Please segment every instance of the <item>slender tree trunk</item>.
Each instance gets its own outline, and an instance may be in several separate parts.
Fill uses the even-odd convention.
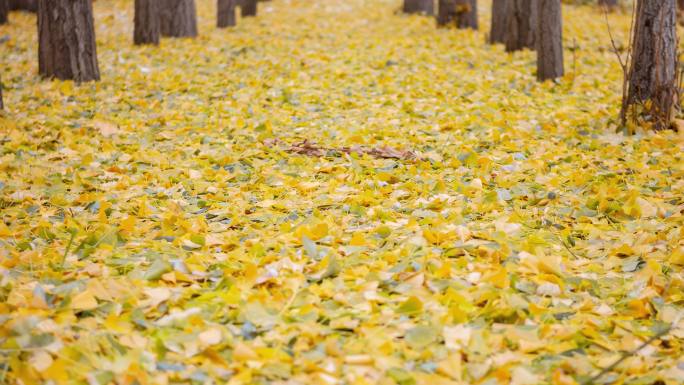
[[[217,0],[217,27],[222,28],[234,26],[236,25],[235,4],[235,0]]]
[[[537,24],[538,0],[509,0],[507,3],[507,24],[505,41],[506,51],[511,52],[524,49],[524,48],[535,49],[536,34]]]
[[[39,71],[42,76],[50,78],[69,79],[79,82],[96,80],[100,79],[96,50],[95,34],[91,0],[40,0],[38,11],[39,67]]]
[[[508,0],[493,0],[492,9],[492,13],[490,35],[490,44],[503,43],[505,42],[507,17],[507,4]]]
[[[0,110],[2,110],[4,109],[4,105],[2,91],[2,81],[0,78]]]
[[[252,17],[257,15],[257,0],[241,0],[241,16],[244,17]]]
[[[195,0],[159,0],[161,8],[160,13],[161,16],[160,29],[162,35],[170,37],[195,37],[198,35],[197,26],[197,20]]]
[[[38,8],[38,0],[9,0],[9,5],[11,10],[22,10],[32,12],[37,12]]]
[[[636,18],[632,41],[633,54],[629,70],[627,99],[623,102],[622,119],[624,124],[629,111],[642,113],[640,117],[652,121],[656,129],[663,129],[668,127],[672,121],[678,104],[677,82],[678,78],[677,70],[676,5],[675,0],[638,0],[637,5]]]
[[[457,28],[462,29],[470,28],[474,29],[478,29],[477,9],[477,0],[439,0],[437,23],[440,26],[456,25]]]
[[[403,7],[403,13],[420,13],[428,15],[434,15],[434,0],[404,0]]]
[[[134,33],[134,45],[140,45],[149,44],[154,45],[158,45],[160,40],[160,25],[159,0],[135,0]]]
[[[7,23],[8,21],[9,5],[8,0],[0,0],[0,25]]]
[[[560,77],[564,75],[562,32],[562,15],[561,0],[538,0],[537,59],[537,76],[538,80],[543,81]]]

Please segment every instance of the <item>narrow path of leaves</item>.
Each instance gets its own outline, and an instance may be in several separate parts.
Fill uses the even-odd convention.
[[[211,384],[576,384],[592,377],[669,325],[672,330],[600,378],[603,383],[679,384],[684,376],[683,346],[684,328],[684,143],[675,132],[646,133],[627,138],[613,133],[620,95],[620,73],[599,11],[588,7],[565,7],[568,76],[557,84],[535,82],[533,53],[504,54],[502,47],[486,46],[483,32],[436,29],[431,18],[398,15],[399,0],[275,0],[261,4],[261,16],[230,30],[214,30],[214,1],[198,0],[201,36],[195,40],[164,40],[160,48],[132,47],[132,2],[121,0],[101,0],[94,3],[103,82],[80,85],[37,79],[35,17],[12,13],[12,25],[0,26],[0,62],[8,112],[0,121],[0,384]],[[617,39],[624,42],[629,29],[629,16],[618,13],[609,16]],[[488,25],[489,2],[482,2],[482,25]]]

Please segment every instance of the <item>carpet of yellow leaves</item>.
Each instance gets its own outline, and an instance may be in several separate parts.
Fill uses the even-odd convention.
[[[0,384],[304,384],[540,384],[569,385],[583,382],[667,326],[673,329],[602,377],[597,383],[680,384],[684,375],[684,272],[684,155],[682,138],[669,131],[627,137],[614,134],[622,74],[610,46],[603,16],[595,7],[565,7],[566,77],[557,84],[535,82],[533,52],[506,54],[501,46],[487,46],[483,32],[436,29],[432,18],[397,14],[400,0],[277,0],[261,4],[260,16],[229,30],[214,29],[214,1],[198,0],[201,36],[194,40],[164,40],[160,47],[132,47],[132,2],[109,0],[95,2],[101,82],[80,85],[37,78],[35,16],[13,13],[11,25],[0,27],[1,65],[8,111],[0,121]],[[630,16],[619,12],[609,16],[617,41],[626,42]],[[363,151],[292,150],[318,146],[322,148],[359,148]],[[480,9],[483,25],[488,25],[489,1]]]

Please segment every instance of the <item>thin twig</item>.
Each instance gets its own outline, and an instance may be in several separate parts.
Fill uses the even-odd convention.
[[[605,22],[606,20],[607,31],[609,35],[611,44],[614,52],[618,60],[620,65],[624,71],[626,70],[627,66],[626,60],[623,62],[622,56],[620,55],[619,50],[617,47],[610,25],[608,17],[608,11],[606,6],[604,6],[604,12]]]
[[[624,61],[620,53],[614,38],[608,17],[608,8],[605,4],[603,8],[605,21],[611,44],[614,53],[617,58],[623,73],[622,96],[622,102],[620,114],[620,118],[621,126],[625,127],[626,123],[627,97],[628,87],[628,83],[630,76],[630,69],[628,65],[631,54],[632,45],[631,40],[628,47],[627,54]],[[630,35],[631,37],[632,26],[630,26]],[[631,18],[634,19],[634,12]]]
[[[582,385],[591,385],[598,381],[601,377],[614,369],[624,361],[628,358],[634,356],[640,351],[654,342],[669,334],[672,329],[672,325],[668,325],[668,327],[660,331],[651,337],[639,346],[631,351],[623,352],[622,353],[619,359],[607,367],[601,370],[599,373],[587,380],[582,382]]]
[[[576,38],[573,37],[573,56],[572,61],[573,59],[573,65],[572,63],[573,68],[572,83],[574,84],[577,74],[577,53],[578,47]]]
[[[66,259],[68,255],[69,251],[71,247],[76,234],[76,231],[72,231],[74,232],[71,232],[71,236],[64,253],[60,266],[61,269],[63,270]]]

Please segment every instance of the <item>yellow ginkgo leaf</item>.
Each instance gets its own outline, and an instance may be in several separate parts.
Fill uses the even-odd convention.
[[[85,290],[78,293],[71,298],[71,302],[70,304],[71,308],[77,311],[83,311],[92,310],[98,307],[98,303],[94,295],[88,290]]]

